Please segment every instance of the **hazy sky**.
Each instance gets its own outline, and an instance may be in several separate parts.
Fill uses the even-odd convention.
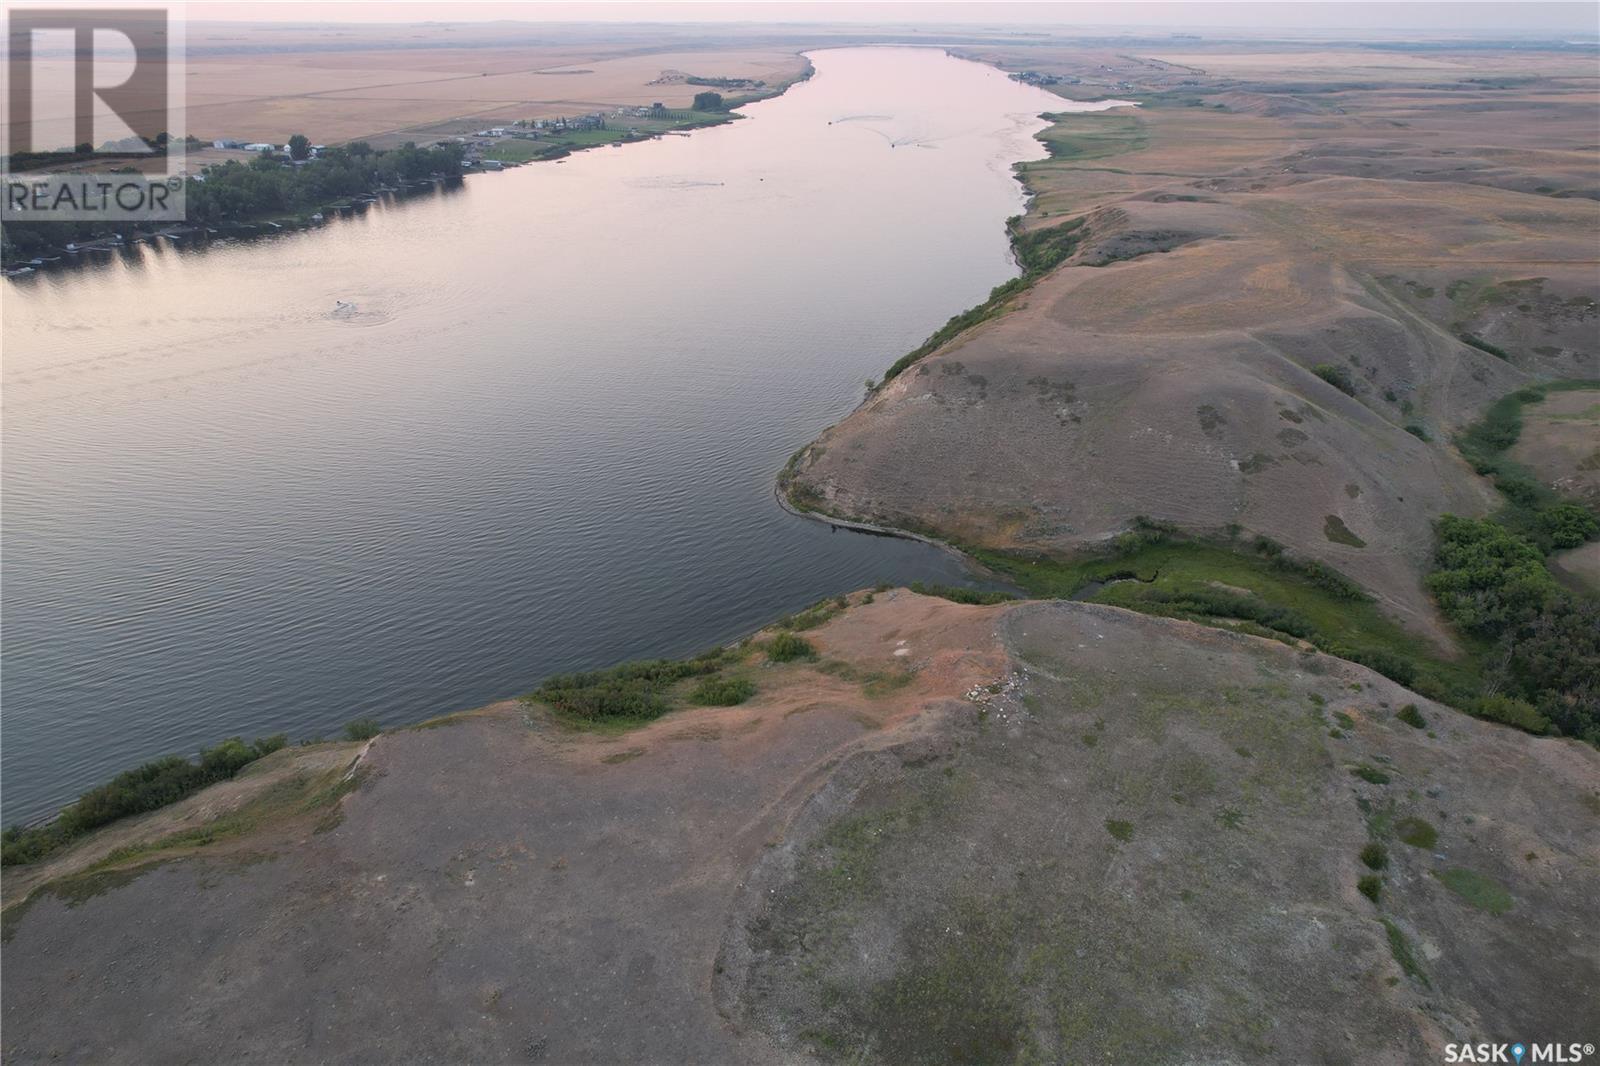
[[[734,3],[620,2],[438,2],[250,2],[220,3],[191,0],[186,9],[189,20],[397,23],[427,21],[456,22],[504,20],[532,21],[757,22],[849,22],[994,25],[1004,23],[1199,28],[1379,30],[1410,29],[1593,34],[1600,30],[1600,6],[1593,2],[1505,2],[1501,0],[1438,0],[1434,2],[1301,2],[1297,0],[1266,0],[1262,2],[1209,2],[1202,0],[1051,2],[893,2],[807,3],[755,0]]]

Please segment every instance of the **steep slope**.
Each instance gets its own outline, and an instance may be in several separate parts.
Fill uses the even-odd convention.
[[[1440,1059],[1445,1043],[1537,1032],[1542,1040],[1590,1042],[1600,1007],[1600,956],[1589,933],[1600,860],[1600,757],[1584,745],[1533,740],[1431,705],[1359,667],[1256,640],[1084,604],[1038,603],[1006,610],[1000,626],[1012,666],[929,738],[847,762],[750,880],[723,958],[719,992],[732,1015],[771,1034],[780,1046],[848,1062],[1413,1062]]]
[[[1600,168],[1580,126],[1594,104],[1592,89],[1561,88],[1559,103],[1500,94],[1467,122],[1462,97],[1494,95],[1462,86],[1357,91],[1298,87],[1322,120],[1309,124],[1271,107],[1246,107],[1234,88],[1195,102],[1174,90],[1153,95],[1141,111],[1066,116],[1042,135],[1056,158],[1021,168],[1037,199],[1021,230],[1027,235],[1081,219],[1076,255],[1003,308],[875,390],[861,407],[802,452],[785,476],[790,498],[805,508],[992,548],[1065,553],[1105,540],[1142,515],[1202,530],[1234,526],[1271,537],[1360,581],[1411,628],[1446,644],[1420,583],[1439,513],[1482,514],[1498,501],[1448,444],[1487,404],[1533,379],[1592,377],[1600,366],[1600,279],[1593,248],[1600,207],[1584,190]],[[1494,183],[1472,160],[1494,159]]]
[[[970,607],[894,589],[853,600],[806,636],[820,657],[779,665],[752,651],[738,666],[758,689],[743,706],[681,710],[631,732],[572,732],[535,707],[506,703],[376,739],[331,807],[267,796],[214,822],[107,862],[93,837],[56,867],[89,867],[7,905],[3,1006],[6,1061],[553,1062],[1032,1061],[1057,1058],[1153,1061],[1417,1060],[1448,1040],[1530,1033],[1561,1040],[1599,1010],[1600,964],[1590,932],[1600,920],[1600,753],[1478,722],[1416,697],[1362,668],[1271,642],[1100,606],[1059,602]],[[303,752],[313,776],[349,760],[348,745],[286,751],[273,772],[281,777]],[[1368,844],[1386,849],[1376,904],[1357,891]],[[1420,728],[1399,717],[1414,702]]]

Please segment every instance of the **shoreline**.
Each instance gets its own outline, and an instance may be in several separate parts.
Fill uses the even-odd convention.
[[[775,493],[780,509],[793,514],[803,515],[819,522],[826,522],[832,528],[843,528],[850,532],[857,532],[867,535],[882,536],[924,544],[937,548],[942,556],[960,561],[965,571],[975,583],[999,582],[1004,580],[988,571],[973,557],[956,546],[931,537],[920,535],[907,530],[898,530],[869,523],[830,519],[818,514],[807,515],[804,511],[794,507],[779,494]],[[810,55],[806,53],[805,76],[789,82],[761,99],[777,99],[795,85],[814,76],[817,68]],[[55,819],[61,813],[59,809],[39,815],[25,824],[32,826],[45,824]],[[438,182],[425,182],[419,191],[425,192],[438,189]],[[925,51],[950,56],[948,49],[930,49]],[[124,242],[120,248],[110,250],[127,252],[130,242]],[[401,716],[398,721],[412,725],[411,716]],[[745,100],[736,105],[741,107],[760,100]],[[193,240],[199,235],[193,234],[179,239],[186,241]],[[804,605],[796,601],[792,608],[799,609]],[[69,797],[61,807],[69,806],[72,801]],[[742,118],[755,116],[740,113],[737,117]],[[459,710],[448,710],[444,714],[456,714]],[[354,209],[361,210],[365,205],[357,204]],[[87,254],[77,258],[81,260],[88,258]],[[1008,161],[1009,166],[1016,165]],[[418,720],[426,721],[426,717]]]
[[[689,136],[695,131],[714,128],[750,117],[737,109],[781,96],[794,86],[809,80],[816,72],[808,53],[815,48],[797,52],[806,63],[800,75],[767,89],[724,100],[722,112],[704,115],[672,128],[586,144],[547,144],[554,151],[523,160],[508,161],[482,158],[464,162],[457,174],[432,176],[395,187],[379,187],[357,196],[344,197],[289,214],[272,214],[225,222],[213,227],[188,219],[162,224],[148,231],[138,229],[136,224],[85,240],[50,246],[37,255],[0,262],[0,277],[10,280],[87,264],[97,255],[131,251],[134,246],[164,240],[179,244],[198,237],[201,246],[213,241],[249,241],[319,229],[336,217],[358,214],[382,200],[397,202],[413,194],[460,184],[469,176],[502,172],[537,163],[558,163],[581,152],[648,142],[667,136]],[[423,148],[434,149],[449,142],[437,139]],[[335,147],[359,142],[353,139]]]

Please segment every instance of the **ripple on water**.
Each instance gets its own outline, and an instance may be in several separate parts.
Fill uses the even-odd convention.
[[[771,481],[793,451],[860,401],[862,383],[1014,273],[1002,222],[1024,202],[1009,165],[1040,147],[1014,117],[1073,105],[933,50],[855,49],[817,52],[815,77],[724,127],[502,172],[257,244],[154,249],[7,290],[5,312],[4,730],[0,769],[7,819],[34,819],[131,763],[238,735],[333,736],[362,714],[396,725],[527,691],[543,675],[636,657],[695,653],[823,597],[881,581],[964,581],[961,563],[928,545],[842,533],[781,511]],[[889,151],[891,140],[937,142],[941,152]]]

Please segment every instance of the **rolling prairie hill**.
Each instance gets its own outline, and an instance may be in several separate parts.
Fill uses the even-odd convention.
[[[816,659],[774,663],[765,633],[728,669],[757,687],[740,706],[681,709],[635,729],[574,732],[537,706],[509,702],[376,738],[350,772],[351,744],[288,749],[273,756],[243,807],[240,781],[214,786],[172,811],[109,827],[57,860],[47,885],[7,880],[3,1005],[6,1061],[542,1062],[682,1062],[1417,1061],[1439,1056],[1443,1043],[1530,1031],[1565,1042],[1600,1012],[1600,752],[1575,741],[1533,737],[1447,710],[1353,664],[1261,639],[1099,605],[1055,601],[968,606],[892,589],[856,596],[805,633]]]
[[[1062,117],[1042,135],[1053,157],[1020,168],[1034,196],[1018,241],[1073,224],[1076,246],[1064,263],[874,391],[858,409],[801,453],[786,476],[790,498],[825,514],[914,530],[978,547],[1062,554],[1106,541],[1141,515],[1203,531],[1233,527],[1268,536],[1359,581],[1410,629],[1449,646],[1420,583],[1431,553],[1431,523],[1440,513],[1485,514],[1499,499],[1456,453],[1449,439],[1493,401],[1529,382],[1600,374],[1600,151],[1590,129],[1597,102],[1593,79],[1570,77],[1570,57],[1472,57],[1416,59],[1415,76],[1372,82],[1310,81],[1304,72],[1243,80],[1159,61],[1044,49],[976,54],[1009,67],[1082,74],[1075,96],[1120,90],[1143,106]],[[1385,60],[1409,71],[1404,55]]]

